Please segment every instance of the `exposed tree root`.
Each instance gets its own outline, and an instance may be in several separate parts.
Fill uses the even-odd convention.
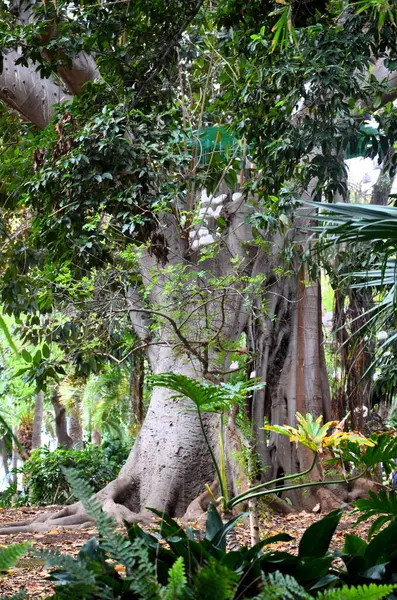
[[[77,503],[64,508],[54,513],[45,513],[29,520],[12,523],[7,523],[0,528],[0,535],[4,535],[16,533],[44,533],[56,529],[83,529],[92,526],[93,523],[86,513],[81,503]]]
[[[55,529],[85,529],[93,526],[93,520],[87,514],[81,502],[77,502],[54,513],[44,513],[30,520],[8,523],[4,524],[0,529],[0,535],[6,535],[16,533],[45,533]],[[100,492],[97,496],[102,502],[104,511],[115,519],[116,522],[122,523],[122,521],[148,523],[153,519],[153,515],[148,512],[135,513],[122,504],[115,502],[114,498],[120,493],[120,481],[115,480]]]

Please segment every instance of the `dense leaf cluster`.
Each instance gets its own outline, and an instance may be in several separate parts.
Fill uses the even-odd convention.
[[[25,481],[25,491],[31,503],[40,505],[70,503],[75,501],[75,497],[67,480],[64,473],[64,468],[74,468],[79,475],[85,478],[95,492],[101,489],[118,475],[120,469],[127,459],[130,447],[114,441],[105,443],[102,447],[94,446],[88,446],[83,450],[67,450],[60,448],[51,452],[46,447],[35,450],[24,464],[23,469]]]

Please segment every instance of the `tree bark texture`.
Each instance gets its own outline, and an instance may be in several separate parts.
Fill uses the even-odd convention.
[[[130,384],[131,412],[132,410],[132,423],[141,428],[144,417],[143,395],[144,385],[144,353],[139,352],[134,354],[131,361]]]
[[[69,434],[72,441],[73,448],[79,450],[83,450],[83,438],[82,417],[81,395],[77,391],[73,396],[72,400],[72,404],[70,408],[69,419],[70,417],[69,426]]]
[[[36,394],[34,414],[32,434],[32,450],[41,447],[41,437],[43,420],[44,408],[44,393],[45,392],[41,391]]]
[[[67,431],[66,410],[60,400],[59,392],[59,388],[57,386],[53,392],[51,396],[51,400],[53,407],[55,415],[55,423],[57,440],[58,446],[62,447],[66,449],[71,449],[73,446],[73,441],[69,435]]]
[[[6,476],[9,472],[8,457],[6,444],[4,438],[0,440],[0,451],[2,459],[3,469]]]

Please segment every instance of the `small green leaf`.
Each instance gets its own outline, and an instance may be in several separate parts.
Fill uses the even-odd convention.
[[[26,350],[24,348],[21,352],[21,354],[23,358],[26,362],[31,363],[32,361],[32,357],[30,353]]]

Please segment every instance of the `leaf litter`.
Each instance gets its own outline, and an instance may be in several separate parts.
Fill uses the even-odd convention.
[[[22,588],[26,590],[30,599],[43,599],[49,596],[53,591],[53,584],[49,579],[49,572],[46,568],[43,561],[27,556],[19,561],[16,567],[5,573],[0,573],[0,599],[16,593]],[[95,527],[83,530],[52,530],[46,533],[20,533],[0,535],[0,548],[25,541],[30,541],[34,549],[53,549],[66,554],[76,556],[83,545],[91,538],[97,534]],[[281,515],[269,513],[260,521],[260,538],[272,536],[282,532],[291,535],[294,539],[288,542],[280,542],[272,545],[272,550],[281,550],[297,554],[299,542],[306,528],[324,516],[318,512],[303,512]],[[349,512],[345,512],[334,535],[330,550],[342,549],[345,534],[349,532],[366,539],[371,522],[360,523],[357,528],[352,528],[357,517]],[[59,506],[53,506],[44,508],[30,507],[10,509],[0,509],[0,526],[7,522],[15,522],[35,517],[45,512],[54,512],[63,507]],[[236,535],[239,545],[250,545],[250,534],[248,520],[244,520],[236,525]],[[203,525],[192,523],[193,528],[203,529]]]

